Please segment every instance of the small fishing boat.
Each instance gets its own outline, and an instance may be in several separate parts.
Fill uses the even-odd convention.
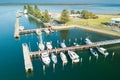
[[[52,49],[52,45],[51,42],[47,42],[46,45],[46,46],[49,50]]]
[[[75,42],[72,44],[75,46],[79,46],[79,44]]]
[[[105,48],[101,47],[97,47],[97,50],[102,54],[106,56],[109,54]]]
[[[21,31],[25,30],[24,29],[24,26],[20,26],[19,29]]]
[[[44,50],[45,48],[44,44],[43,43],[39,43],[39,48],[40,50]]]
[[[48,34],[51,32],[47,29],[43,30]]]
[[[61,42],[60,45],[63,49],[64,48],[66,47],[66,44],[63,42]]]
[[[90,48],[90,50],[91,54],[92,54],[97,57],[98,57],[98,53],[92,48]]]
[[[87,38],[83,41],[87,44],[92,44],[91,40],[88,38]]]
[[[76,62],[74,63],[79,62],[79,57],[76,53],[72,51],[68,51],[68,54],[72,61],[72,62]]]
[[[45,49],[45,45],[43,43],[42,35],[38,36],[40,41],[38,46],[39,46],[40,51],[41,50],[44,50]]]
[[[67,59],[66,55],[62,52],[60,52],[60,57],[63,62],[63,63],[67,63],[68,62]]]
[[[51,53],[51,58],[54,64],[55,63],[56,65],[57,61],[57,56],[53,53]]]
[[[45,52],[41,54],[41,58],[44,64],[49,65],[50,64],[50,60],[49,55],[47,52]]]
[[[42,30],[37,29],[36,32],[37,35],[40,36],[42,32],[40,31]]]

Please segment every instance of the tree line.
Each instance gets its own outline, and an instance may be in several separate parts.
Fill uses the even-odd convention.
[[[87,19],[95,19],[99,17],[97,16],[93,13],[86,10],[84,10],[80,11],[82,12],[73,10],[69,11],[66,9],[65,9],[61,12],[60,21],[62,24],[63,24],[67,23],[70,19],[70,14],[78,14],[82,17],[80,18]],[[39,19],[40,19],[44,22],[50,22],[51,18],[49,14],[48,10],[46,10],[43,12],[39,9],[37,5],[31,6],[33,5],[26,5],[25,4],[24,9],[27,9],[28,13],[33,15]]]
[[[50,22],[50,16],[48,12],[48,10],[46,10],[43,12],[39,9],[37,5],[31,6],[33,5],[26,5],[25,4],[24,9],[27,9],[28,13],[36,17],[44,22]]]
[[[61,14],[61,15],[60,19],[61,23],[65,24],[66,23],[70,20],[69,15],[72,14],[78,14],[82,17],[80,18],[87,19],[97,19],[99,17],[97,16],[93,13],[86,10],[82,10],[81,12],[79,11],[72,10],[69,12],[68,10],[64,9]]]

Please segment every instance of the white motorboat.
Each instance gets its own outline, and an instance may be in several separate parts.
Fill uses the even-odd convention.
[[[92,44],[91,40],[88,38],[86,38],[84,42],[87,44]]]
[[[46,45],[46,46],[49,50],[52,49],[52,45],[51,42],[47,42]]]
[[[97,57],[98,57],[98,53],[92,48],[90,48],[90,50],[91,54],[92,54]]]
[[[45,48],[44,44],[43,43],[39,43],[39,48],[40,50],[44,50]]]
[[[53,53],[51,53],[51,58],[54,64],[55,63],[56,65],[57,61],[57,56]]]
[[[43,43],[42,35],[41,35],[39,36],[38,36],[40,40],[39,45],[38,45],[40,50],[44,50],[45,49],[45,45]]]
[[[79,57],[76,53],[72,51],[68,51],[68,54],[72,61],[73,62],[79,62]]]
[[[97,47],[97,50],[102,54],[106,56],[109,54],[105,48],[101,47]]]
[[[25,30],[24,29],[24,26],[20,26],[19,29],[21,31]]]
[[[36,32],[37,35],[40,36],[42,32],[40,31],[42,30],[37,29]]]
[[[75,46],[79,46],[79,44],[75,42],[72,44]]]
[[[65,48],[66,46],[64,42],[61,42],[60,45],[62,48]]]
[[[47,52],[45,52],[41,54],[41,58],[44,64],[49,65],[50,64],[50,60],[49,55]]]
[[[60,56],[62,61],[64,62],[62,63],[67,63],[68,62],[67,59],[66,55],[62,52],[60,52]]]
[[[23,13],[26,14],[28,13],[27,9],[24,9]]]
[[[48,34],[51,32],[47,29],[43,30]]]

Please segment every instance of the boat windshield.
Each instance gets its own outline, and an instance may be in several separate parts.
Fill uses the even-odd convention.
[[[105,53],[107,53],[106,49],[104,52]]]

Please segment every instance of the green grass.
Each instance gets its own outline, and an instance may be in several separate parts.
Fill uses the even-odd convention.
[[[120,32],[116,32],[111,30],[103,24],[102,23],[108,22],[112,19],[110,18],[119,18],[120,16],[120,15],[97,15],[100,17],[97,19],[79,19],[71,18],[69,22],[64,25],[69,26],[76,26],[74,25],[78,26],[82,26],[81,25],[92,29],[96,29],[100,30],[104,32],[107,32],[115,34],[120,34]]]
[[[82,25],[94,27],[101,27],[105,26],[101,23],[108,22],[109,22],[111,18],[120,17],[120,15],[97,15],[100,17],[97,19],[77,19],[71,18],[69,22],[65,24],[68,25]]]

